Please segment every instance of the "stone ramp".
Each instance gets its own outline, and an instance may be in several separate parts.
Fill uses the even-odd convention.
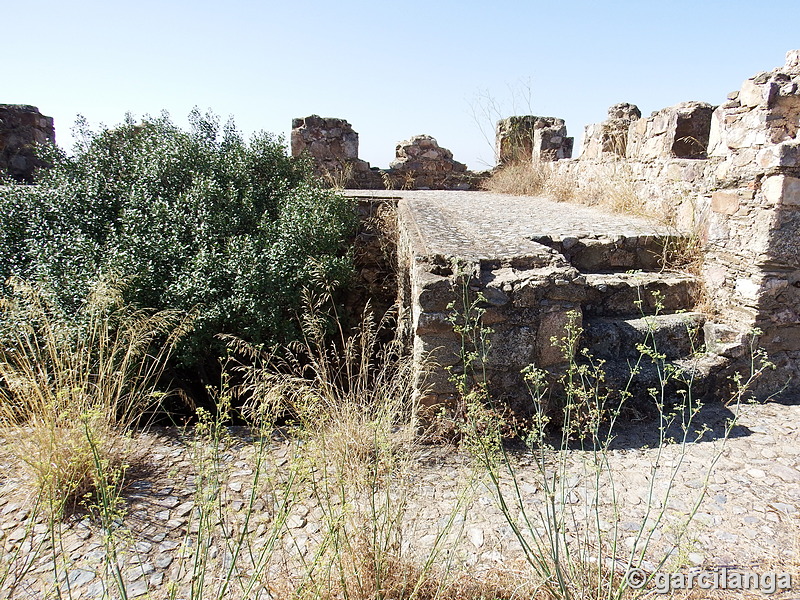
[[[400,200],[400,227],[413,237],[415,256],[444,256],[478,260],[506,260],[526,256],[551,256],[550,248],[560,250],[574,241],[588,240],[619,245],[627,240],[666,239],[677,235],[674,230],[641,217],[613,214],[588,206],[555,202],[542,197],[516,196],[486,192],[371,190],[348,190],[346,195],[359,198],[388,198]]]

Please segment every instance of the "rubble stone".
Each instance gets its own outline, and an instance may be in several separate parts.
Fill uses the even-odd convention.
[[[367,189],[382,188],[380,175],[376,169],[371,169],[369,163],[358,158],[359,137],[347,120],[336,118],[324,118],[317,115],[294,119],[292,123],[291,140],[291,155],[296,158],[307,154],[311,159],[316,174],[332,186]]]
[[[553,117],[529,116],[514,116],[498,121],[496,127],[496,152],[499,165],[517,162],[533,160],[552,161],[571,158],[575,138],[568,137],[565,120]]]
[[[15,180],[32,183],[36,169],[46,165],[35,155],[34,144],[55,143],[55,132],[52,118],[42,115],[37,107],[26,105],[18,105],[0,104],[0,176],[7,175]]]

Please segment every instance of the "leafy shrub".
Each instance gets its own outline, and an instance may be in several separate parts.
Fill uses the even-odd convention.
[[[94,281],[106,276],[126,280],[125,301],[145,308],[189,310],[201,304],[194,332],[186,339],[180,352],[181,363],[188,368],[200,365],[212,347],[221,352],[221,344],[213,339],[218,332],[236,335],[257,343],[283,343],[299,335],[295,317],[299,304],[300,290],[321,273],[328,280],[343,281],[350,269],[345,245],[354,224],[354,210],[349,201],[331,191],[317,187],[303,164],[287,156],[282,141],[262,132],[246,142],[230,121],[221,132],[217,118],[194,111],[190,116],[191,129],[187,133],[174,125],[167,114],[136,124],[129,115],[121,126],[94,133],[80,120],[76,128],[80,140],[72,157],[55,147],[42,149],[53,168],[38,173],[38,185],[0,187],[0,278],[14,275],[47,283],[63,306],[77,308]]]

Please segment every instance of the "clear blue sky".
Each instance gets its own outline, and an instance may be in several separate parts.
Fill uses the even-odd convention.
[[[637,104],[644,114],[688,99],[719,103],[748,76],[783,64],[785,51],[800,47],[800,1],[674,0],[669,2],[495,1],[273,1],[138,0],[134,2],[43,0],[35,3],[5,2],[0,10],[4,50],[0,102],[31,104],[55,119],[58,142],[71,149],[70,128],[80,113],[94,126],[119,124],[128,110],[136,117],[168,111],[182,127],[192,106],[231,117],[246,135],[260,129],[288,135],[292,118],[316,114],[346,118],[360,135],[360,156],[376,166],[387,167],[398,141],[420,133],[430,134],[473,169],[492,162],[492,151],[473,118],[473,108],[482,113],[489,96],[504,114],[534,114],[564,118],[578,145],[585,124],[604,120],[608,105],[624,101]],[[485,131],[493,125],[483,118]]]

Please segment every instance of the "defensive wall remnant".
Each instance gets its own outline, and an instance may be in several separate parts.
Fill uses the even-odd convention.
[[[496,129],[496,154],[499,165],[515,162],[526,161],[553,161],[572,157],[574,138],[567,136],[567,128],[564,120],[552,117],[526,116],[512,116],[497,122]]]
[[[358,158],[358,135],[346,120],[334,118],[324,118],[313,115],[309,117],[293,119],[291,137],[291,154],[296,157],[308,155],[317,174],[333,185],[350,189],[440,189],[463,190],[476,189],[483,176],[469,171],[464,164],[454,160],[452,151],[440,146],[436,139],[428,135],[417,135],[398,143],[395,150],[396,158],[387,169],[379,169]]]
[[[579,193],[601,179],[630,186],[648,213],[669,216],[672,225],[661,228],[631,221],[626,225],[588,214],[568,228],[562,227],[564,215],[580,213],[584,208],[538,202],[527,207],[479,193],[454,208],[415,192],[400,200],[400,262],[406,275],[402,294],[409,309],[414,350],[421,366],[424,357],[457,372],[461,342],[448,320],[464,291],[483,294],[484,324],[492,328],[489,354],[483,364],[492,392],[515,406],[526,400],[520,369],[530,363],[557,372],[564,364],[550,338],[563,336],[571,312],[585,331],[581,342],[606,363],[610,381],[625,382],[636,343],[649,333],[670,361],[695,375],[698,392],[730,393],[728,377],[734,369],[749,372],[750,331],[761,330],[755,341],[778,367],[763,374],[753,389],[757,397],[800,389],[800,52],[790,50],[782,67],[751,77],[720,106],[688,101],[643,117],[633,104],[611,106],[607,122],[587,127],[580,158],[571,159],[550,152],[553,168],[574,179]],[[521,135],[515,147],[509,123],[537,124],[537,117],[520,117],[499,122],[497,144],[501,162],[536,156],[532,135]],[[699,242],[703,257],[699,276],[662,272],[663,258],[679,245]],[[449,403],[455,396],[455,387],[442,367],[419,383],[428,404]],[[651,372],[637,376],[643,393],[653,382]],[[500,210],[514,216],[497,227]],[[693,351],[701,346],[708,350],[698,359]],[[659,303],[652,300],[654,290],[662,295]],[[495,233],[483,226],[482,219],[490,222]]]
[[[519,160],[550,161],[550,166],[573,180],[579,194],[600,180],[630,187],[647,213],[668,216],[671,226],[605,214],[585,207],[472,193],[450,198],[434,190],[474,190],[480,179],[429,136],[415,136],[397,145],[396,159],[387,170],[374,168],[358,157],[358,135],[345,120],[312,116],[292,122],[292,155],[309,155],[318,174],[344,187],[394,191],[355,194],[398,200],[399,286],[420,371],[420,390],[429,404],[448,403],[456,394],[448,372],[441,367],[423,382],[422,365],[426,358],[458,374],[462,340],[452,331],[453,302],[482,293],[483,324],[492,328],[489,353],[483,365],[495,396],[524,409],[527,396],[520,370],[530,364],[557,372],[563,368],[563,356],[550,339],[562,336],[569,321],[584,328],[582,343],[606,363],[610,381],[625,380],[636,342],[651,333],[670,361],[695,373],[709,391],[720,391],[730,372],[749,367],[749,332],[759,329],[758,342],[778,368],[761,377],[755,392],[762,397],[778,391],[789,380],[788,392],[800,392],[800,51],[789,51],[784,66],[750,77],[719,106],[689,101],[643,116],[635,105],[624,103],[610,107],[607,121],[587,127],[579,157],[571,159],[572,143],[562,119],[532,116],[512,117],[498,123],[496,140],[500,164]],[[0,105],[0,171],[29,182],[37,165],[31,145],[54,139],[52,120],[33,107]],[[695,240],[702,247],[702,263],[696,275],[662,272],[671,249]],[[364,259],[361,264],[368,290],[386,295],[393,282],[389,262]],[[693,350],[702,345],[708,352],[694,361]],[[640,384],[645,390],[653,373],[642,373]]]
[[[32,183],[35,169],[43,165],[40,159],[36,158],[34,152],[35,143],[55,142],[55,133],[53,119],[41,114],[35,106],[0,104],[0,175],[6,175],[18,181]]]

